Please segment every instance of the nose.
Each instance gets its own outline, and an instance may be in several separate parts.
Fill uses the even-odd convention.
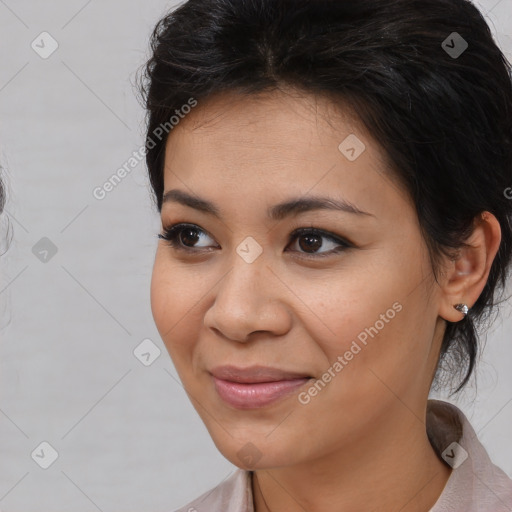
[[[224,338],[239,342],[245,342],[250,341],[252,333],[263,332],[271,336],[277,336],[284,335],[291,327],[291,316],[286,299],[288,292],[287,288],[280,280],[262,255],[250,264],[236,254],[231,268],[220,281],[217,287],[214,302],[204,315],[204,325]]]

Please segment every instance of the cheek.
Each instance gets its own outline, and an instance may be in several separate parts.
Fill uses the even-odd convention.
[[[194,289],[193,283],[198,281],[189,277],[187,273],[166,261],[162,254],[157,252],[152,274],[150,296],[153,319],[163,341],[171,357],[175,363],[187,353],[192,351],[197,328],[200,324],[200,319],[196,317],[200,308],[200,301],[201,295],[200,290]]]
[[[341,271],[338,276],[323,277],[322,282],[318,283],[310,280],[304,281],[299,289],[298,298],[308,306],[310,310],[308,314],[312,339],[322,338],[324,344],[332,352],[344,347],[349,340],[356,339],[360,333],[360,339],[364,342],[365,330],[379,320],[379,315],[384,314],[391,318],[396,317],[396,312],[393,308],[393,304],[401,293],[396,291],[396,280],[383,278],[382,272],[378,272],[374,275],[360,273],[353,270],[347,272]]]
[[[151,309],[155,323],[162,337],[165,331],[169,329],[172,325],[169,313],[172,309],[173,294],[162,259],[157,252],[153,268],[150,292]]]
[[[395,288],[389,281],[388,286],[373,287],[371,297],[365,292],[357,302],[344,304],[348,308],[336,317],[332,314],[333,321],[331,325],[337,336],[323,337],[323,349],[331,366],[322,370],[327,373],[325,380],[333,381],[328,391],[324,394],[325,404],[331,401],[344,409],[348,404],[356,410],[359,402],[362,411],[380,401],[393,400],[395,393],[401,396],[417,391],[429,374],[430,327],[424,321],[420,297],[421,293],[409,295],[395,283]]]
[[[396,256],[393,268],[391,264],[374,267],[374,274],[353,272],[341,279],[330,279],[327,286],[322,287],[309,285],[309,294],[311,309],[314,314],[309,314],[308,328],[311,338],[315,340],[331,365],[341,356],[344,374],[360,375],[370,368],[391,372],[405,364],[407,358],[423,356],[421,350],[411,354],[411,338],[416,338],[414,345],[419,349],[417,322],[421,304],[415,304],[422,289],[418,287],[416,294],[411,294],[410,283],[415,281],[415,275],[402,266],[397,266]],[[337,364],[338,372],[343,370]]]

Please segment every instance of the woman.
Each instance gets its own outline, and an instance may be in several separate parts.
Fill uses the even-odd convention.
[[[512,203],[508,191],[512,185],[512,88],[510,68],[479,11],[468,0],[189,0],[156,24],[151,43],[152,54],[141,85],[148,114],[146,157],[154,196],[163,226],[153,270],[151,301],[155,322],[189,397],[221,453],[239,468],[230,478],[180,510],[203,512],[362,511],[503,512],[512,510],[512,480],[490,460],[463,412],[447,402],[427,399],[433,385],[451,384],[460,392],[473,373],[478,345],[477,330],[491,309],[498,291],[504,288],[512,254]]]

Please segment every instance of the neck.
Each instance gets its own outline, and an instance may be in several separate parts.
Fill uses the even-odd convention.
[[[358,512],[397,510],[404,512],[428,512],[437,501],[451,473],[451,468],[437,456],[428,439],[425,425],[415,416],[406,414],[401,419],[395,418],[388,424],[379,424],[379,429],[371,435],[365,431],[358,440],[348,446],[344,445],[325,456],[299,464],[265,470],[255,470],[253,475],[254,512],[277,512],[283,510],[290,512],[319,512],[327,510]]]

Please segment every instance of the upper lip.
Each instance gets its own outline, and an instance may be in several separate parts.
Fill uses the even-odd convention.
[[[249,367],[242,368],[229,365],[217,366],[210,370],[210,373],[217,378],[229,381],[243,383],[252,383],[271,382],[304,378],[310,378],[309,374],[262,366],[258,365]]]

